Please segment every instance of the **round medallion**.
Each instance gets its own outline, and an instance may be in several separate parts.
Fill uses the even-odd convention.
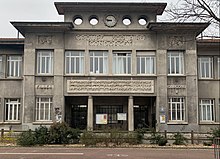
[[[110,15],[106,16],[106,18],[104,20],[105,25],[106,23],[106,26],[111,27],[115,26],[117,22],[116,18],[112,15]]]

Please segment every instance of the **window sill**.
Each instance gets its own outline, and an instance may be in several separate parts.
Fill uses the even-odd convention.
[[[22,123],[19,121],[5,121],[7,122],[2,122],[3,125],[20,125]]]
[[[8,77],[4,78],[0,78],[0,80],[23,80],[23,78],[21,77],[17,78],[13,78]]]
[[[51,121],[36,121],[32,123],[34,124],[32,125],[50,125],[54,123]]]
[[[43,75],[37,74],[36,73],[35,77],[54,77],[54,75],[42,74]]]
[[[174,76],[175,77],[186,77],[186,75],[182,74],[169,74],[166,76],[170,77]]]
[[[203,121],[198,124],[200,125],[220,125],[220,122],[208,121],[207,122]]]
[[[180,121],[169,121],[168,120],[167,125],[188,125],[188,122]]]
[[[220,79],[208,78],[202,78],[197,80],[201,81],[220,81]]]

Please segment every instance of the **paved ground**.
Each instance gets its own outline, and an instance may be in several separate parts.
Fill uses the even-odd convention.
[[[138,148],[53,148],[35,147],[31,148],[13,147],[0,147],[0,159],[214,159],[214,154],[212,149],[168,149]]]

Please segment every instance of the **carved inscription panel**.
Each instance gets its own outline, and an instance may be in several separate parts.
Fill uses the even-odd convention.
[[[70,93],[154,93],[154,81],[152,80],[67,80],[67,92]]]
[[[146,38],[146,36],[141,34],[137,34],[133,35],[133,34],[122,35],[118,34],[114,35],[94,34],[78,34],[76,35],[75,36],[75,40],[80,41],[85,41],[87,42],[89,46],[109,46],[107,47],[116,46],[131,46],[136,42],[144,41]]]

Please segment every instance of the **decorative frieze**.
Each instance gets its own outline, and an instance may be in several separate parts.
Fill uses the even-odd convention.
[[[52,36],[50,35],[39,35],[38,38],[38,44],[46,45],[49,44],[49,45],[52,44]]]
[[[172,88],[179,89],[183,88],[184,90],[186,87],[186,85],[167,85],[167,88]]]
[[[75,35],[75,39],[79,41],[84,41],[88,42],[88,45],[91,46],[132,46],[135,40],[136,41],[142,41],[146,39],[146,36],[141,34],[135,35],[130,34],[128,35],[112,35],[94,34],[77,34],[79,35]]]
[[[70,93],[154,93],[154,81],[152,80],[67,80],[67,92]]]
[[[184,37],[182,36],[169,36],[168,39],[168,46],[171,47],[182,47],[184,44]]]
[[[52,85],[35,85],[35,88],[38,89],[53,89],[54,86]]]

